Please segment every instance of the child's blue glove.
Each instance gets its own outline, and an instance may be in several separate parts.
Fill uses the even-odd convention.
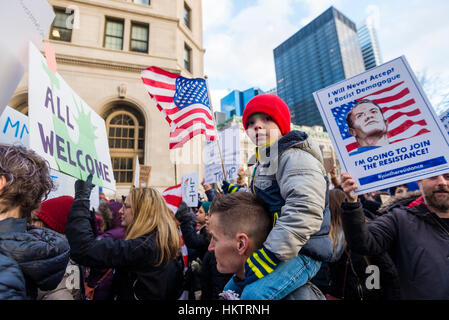
[[[230,183],[224,180],[223,179],[222,186],[223,192],[226,194],[230,194],[235,192],[239,190],[240,186],[233,184]]]
[[[264,247],[260,249],[255,251],[247,260],[245,264],[245,284],[247,285],[269,274],[274,271],[274,270],[280,262],[273,253]]]

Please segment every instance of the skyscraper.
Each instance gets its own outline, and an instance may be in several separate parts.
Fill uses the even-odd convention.
[[[277,93],[288,105],[290,109],[293,123],[308,126],[319,125],[324,126],[321,116],[312,96],[313,92],[349,77],[353,76],[365,70],[356,28],[354,23],[333,7],[331,7],[273,50],[274,54],[277,88]]]
[[[226,118],[228,119],[235,115],[236,116],[242,116],[244,108],[251,98],[257,95],[264,93],[261,89],[252,87],[244,91],[234,90],[226,96],[220,100],[221,104],[221,112],[224,112],[226,114]]]
[[[373,25],[366,20],[358,29],[357,31],[360,43],[364,63],[366,70],[370,69],[382,63],[382,59],[380,53],[378,42],[377,34],[375,29]]]

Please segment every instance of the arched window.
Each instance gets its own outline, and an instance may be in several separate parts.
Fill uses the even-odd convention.
[[[108,133],[108,137],[111,159],[116,183],[121,184],[128,184],[132,183],[136,163],[135,158],[138,156],[140,164],[144,164],[144,147],[145,125],[143,115],[137,110],[128,106],[116,106],[109,110],[106,115],[106,128]]]

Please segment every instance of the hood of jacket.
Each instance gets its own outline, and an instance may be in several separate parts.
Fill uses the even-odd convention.
[[[381,205],[378,211],[378,213],[382,215],[385,214],[391,210],[402,206],[406,207],[407,206],[412,202],[416,200],[417,198],[421,196],[421,192],[419,191],[409,191],[404,194],[390,197],[388,200]]]
[[[300,131],[294,130],[276,140],[261,147],[256,147],[256,153],[254,157],[250,158],[249,165],[251,165],[258,161],[266,167],[269,167],[274,173],[277,168],[276,164],[283,152],[290,148],[298,148],[310,154],[321,163],[323,175],[327,175],[326,174],[323,164],[323,159],[321,151],[319,147],[314,140],[310,139],[307,133]]]
[[[51,290],[55,288],[63,278],[69,260],[70,248],[67,240],[65,236],[49,229],[28,225],[25,219],[8,218],[0,222],[0,253],[17,262],[26,279],[31,280],[36,287],[42,290]]]

